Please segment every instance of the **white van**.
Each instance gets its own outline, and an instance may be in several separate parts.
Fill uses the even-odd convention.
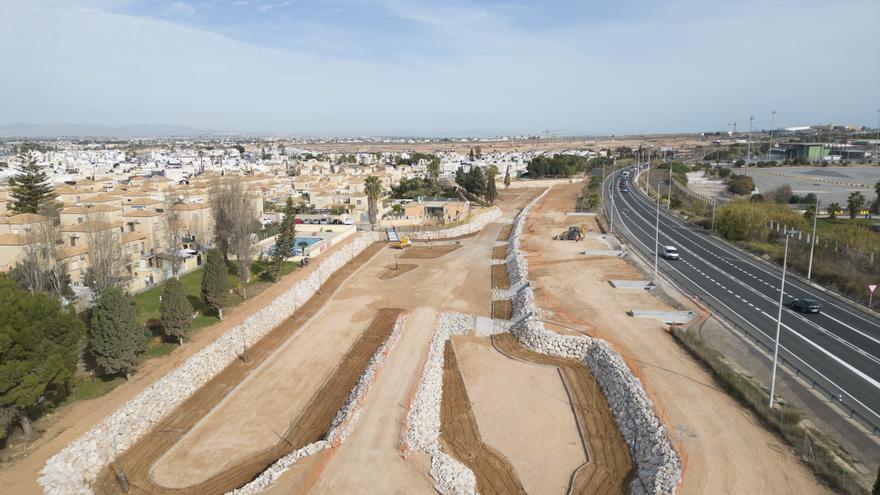
[[[679,253],[677,249],[673,246],[662,246],[661,256],[664,258],[670,260],[679,260]]]

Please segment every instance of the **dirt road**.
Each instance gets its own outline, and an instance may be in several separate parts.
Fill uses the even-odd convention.
[[[523,244],[539,306],[548,313],[548,317],[586,330],[609,341],[623,356],[640,378],[685,462],[684,478],[678,494],[731,493],[795,493],[802,495],[828,492],[798,460],[790,448],[760,425],[759,421],[717,386],[710,375],[677,345],[656,321],[630,318],[625,311],[635,308],[671,309],[646,292],[610,288],[608,280],[613,279],[641,279],[639,272],[624,260],[612,257],[597,258],[579,257],[573,244],[552,240],[553,234],[563,229],[567,222],[559,213],[574,203],[573,188],[557,186],[530,215]]]

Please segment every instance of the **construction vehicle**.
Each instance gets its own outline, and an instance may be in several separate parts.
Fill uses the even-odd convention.
[[[410,246],[412,243],[408,237],[401,237],[398,241],[394,242],[391,243],[390,246],[395,249],[404,249]]]
[[[585,230],[584,226],[579,227],[577,226],[570,226],[567,231],[564,232],[553,237],[556,240],[569,240],[580,241],[584,239],[585,234]]]

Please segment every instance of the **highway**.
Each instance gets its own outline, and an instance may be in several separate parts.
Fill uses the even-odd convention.
[[[855,417],[876,434],[880,434],[880,319],[850,303],[829,295],[789,273],[786,277],[785,302],[809,297],[822,305],[822,313],[805,315],[783,308],[780,343],[780,362],[811,381],[829,398],[833,396],[843,410]],[[659,224],[659,246],[674,245],[680,252],[680,260],[659,259],[658,270],[686,292],[699,298],[702,303],[738,327],[766,349],[772,349],[775,336],[781,276],[781,268],[758,260],[724,241],[666,211],[665,204],[661,202]],[[604,185],[606,217],[613,217],[614,231],[653,263],[657,205],[634,184],[635,170],[630,174],[628,192],[620,192],[621,170],[608,177]],[[769,387],[769,376],[763,385]]]

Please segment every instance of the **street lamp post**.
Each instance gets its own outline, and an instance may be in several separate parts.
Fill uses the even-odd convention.
[[[810,280],[813,261],[813,257],[816,240],[816,230],[817,226],[818,210],[820,202],[817,194],[814,210],[814,219],[812,229],[810,253],[808,267],[807,279]]]
[[[611,211],[609,229],[611,234],[615,233],[614,232],[614,215],[615,207],[614,180],[612,175],[612,181],[610,182],[611,200]],[[613,175],[613,169],[612,172]]]
[[[745,163],[745,168],[747,173],[748,169],[749,163],[751,159],[752,135],[753,129],[753,123],[754,117],[750,115],[749,120],[750,124],[749,125],[749,134],[747,152],[747,159]]]
[[[767,155],[767,160],[769,163],[773,144],[773,133],[775,122],[775,109],[771,113],[771,122],[769,138],[769,145]]]
[[[712,207],[711,228],[711,233],[714,234],[715,232],[715,215],[717,199],[717,195],[713,197]]]
[[[653,277],[656,281],[658,270],[659,248],[659,223],[660,203],[659,184],[658,180],[658,187],[656,192],[657,198],[656,209],[655,232],[655,255]]]
[[[672,165],[670,162],[669,167],[669,189],[668,194],[667,209],[671,211],[671,205],[672,183],[673,179],[672,172]]]
[[[775,340],[769,397],[769,406],[772,410],[774,404],[775,384],[778,359],[778,354],[780,339],[781,319],[783,306],[785,282],[787,262],[787,254],[789,241],[790,237],[799,233],[798,231],[790,230],[785,232],[786,239],[785,244],[783,266],[780,291],[777,319]]]

